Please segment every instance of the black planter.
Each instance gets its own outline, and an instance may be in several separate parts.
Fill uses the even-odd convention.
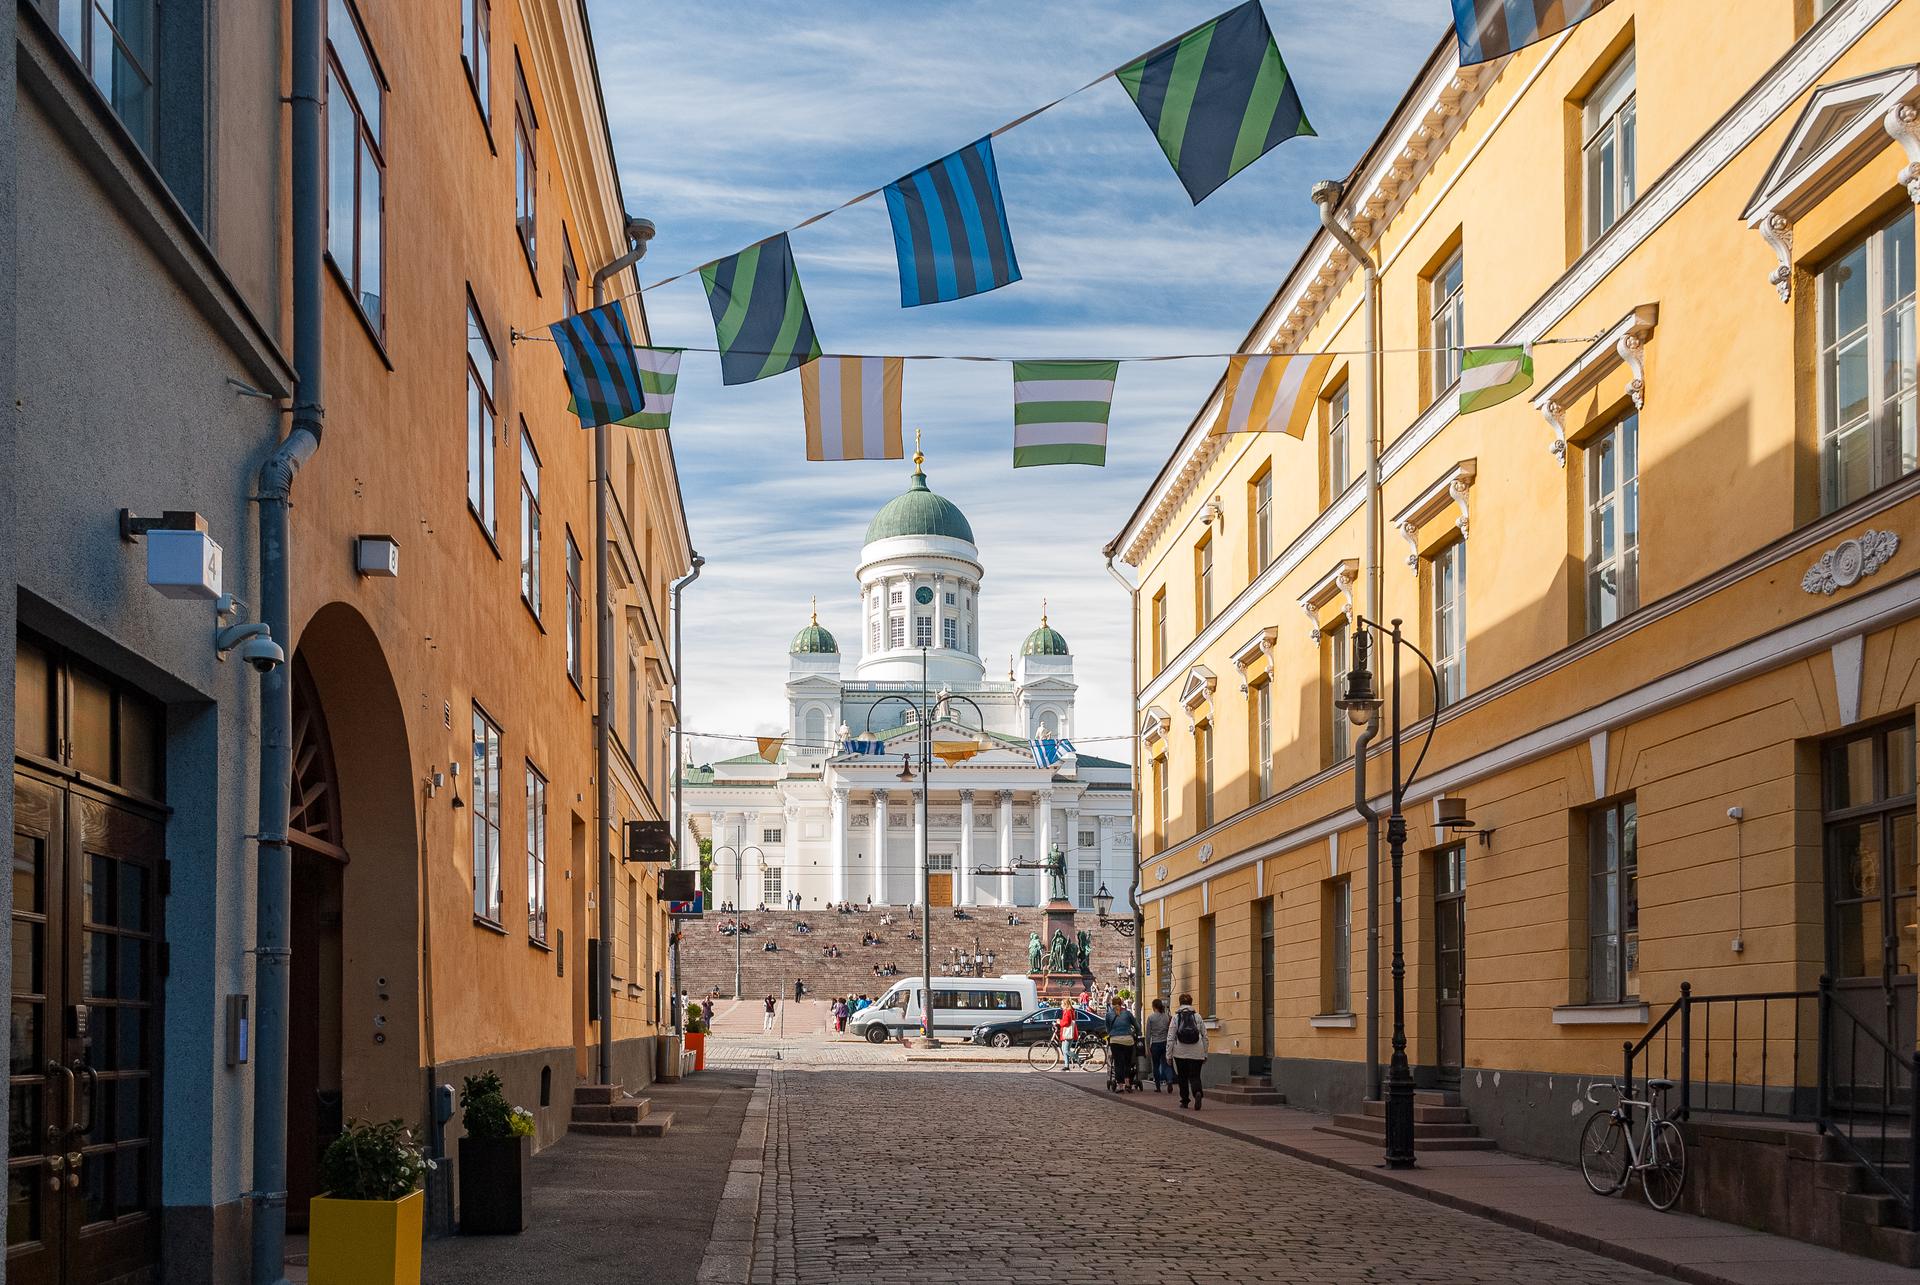
[[[530,1216],[532,1136],[522,1136],[499,1139],[463,1137],[458,1144],[459,1191],[460,1205],[459,1229],[462,1234],[518,1234],[527,1228]]]

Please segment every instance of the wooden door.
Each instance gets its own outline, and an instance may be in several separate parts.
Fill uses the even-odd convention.
[[[950,907],[953,903],[953,874],[949,871],[945,872],[929,870],[928,875],[928,898],[930,907]]]

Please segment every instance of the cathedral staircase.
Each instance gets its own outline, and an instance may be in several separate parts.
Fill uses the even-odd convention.
[[[1414,1095],[1415,1149],[1430,1151],[1476,1151],[1496,1149],[1496,1142],[1481,1136],[1456,1092],[1416,1091]],[[1316,1130],[1353,1140],[1386,1145],[1385,1103],[1373,1098],[1363,1104],[1364,1115],[1342,1114],[1333,1116],[1330,1124],[1316,1126]]]
[[[625,1098],[621,1085],[582,1085],[575,1086],[569,1132],[588,1136],[627,1137],[660,1137],[671,1127],[672,1113],[653,1113],[650,1098]]]

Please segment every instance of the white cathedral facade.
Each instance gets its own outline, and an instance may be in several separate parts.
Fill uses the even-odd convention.
[[[956,504],[930,491],[918,452],[911,486],[880,509],[869,525],[856,574],[860,590],[859,659],[851,664],[817,616],[792,640],[787,663],[787,737],[774,762],[752,753],[683,771],[688,851],[699,837],[713,840],[713,903],[782,908],[796,895],[803,909],[848,902],[906,906],[920,901],[923,852],[930,905],[1037,906],[1048,900],[1047,872],[1034,868],[1056,844],[1065,854],[1069,898],[1088,911],[1103,884],[1127,914],[1135,856],[1129,765],[1080,753],[1046,765],[1035,754],[1031,740],[1071,737],[1077,687],[1067,642],[1042,615],[1005,679],[989,678],[980,653],[983,567],[970,524]],[[924,700],[943,703],[928,779],[915,714]],[[920,792],[930,784],[925,822]]]

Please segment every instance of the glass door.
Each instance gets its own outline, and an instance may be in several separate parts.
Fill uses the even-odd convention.
[[[1464,1058],[1464,995],[1466,956],[1464,844],[1455,844],[1436,853],[1434,909],[1436,982],[1436,1062],[1441,1081],[1457,1085]]]

